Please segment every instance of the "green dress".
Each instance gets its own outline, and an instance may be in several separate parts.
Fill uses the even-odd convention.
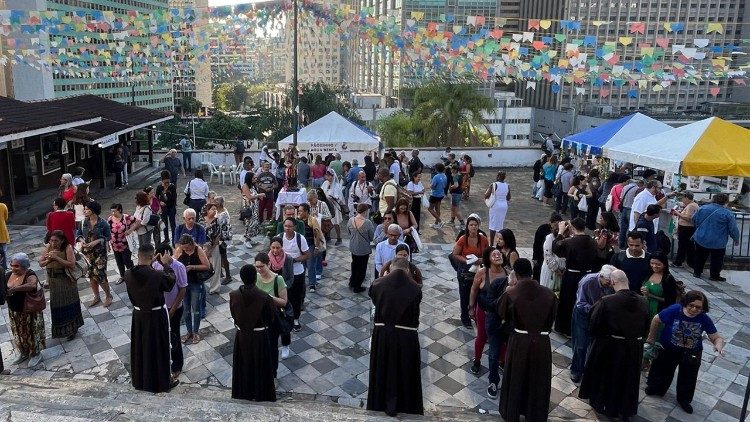
[[[650,295],[647,299],[648,303],[649,313],[651,320],[659,312],[658,309],[660,302],[656,299],[650,296],[655,296],[660,298],[664,297],[663,287],[661,283],[654,283],[648,279],[643,283],[643,287],[645,287]]]

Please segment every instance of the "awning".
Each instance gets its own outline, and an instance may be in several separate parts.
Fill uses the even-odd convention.
[[[605,148],[605,156],[612,159],[624,161],[668,172],[690,176],[727,176],[750,177],[750,130],[716,117],[712,117],[697,122],[610,148]]]
[[[85,114],[70,110],[51,109],[39,103],[29,103],[0,96],[0,144],[19,139],[46,134],[94,123],[100,122],[102,118],[97,115]]]
[[[563,148],[572,147],[582,152],[587,152],[597,155],[602,153],[604,147],[610,147],[662,132],[672,129],[672,127],[640,113],[635,114],[616,120],[605,123],[601,125],[584,131],[577,134],[568,136],[563,139],[562,144]]]

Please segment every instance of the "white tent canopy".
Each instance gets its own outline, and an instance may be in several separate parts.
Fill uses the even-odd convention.
[[[378,150],[380,142],[378,137],[348,120],[336,112],[332,112],[303,128],[298,133],[298,150],[313,153],[344,153],[350,151],[360,151],[369,152]],[[294,135],[290,135],[279,142],[279,148],[286,148],[292,145]]]

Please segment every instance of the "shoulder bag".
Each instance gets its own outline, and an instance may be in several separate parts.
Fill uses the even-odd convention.
[[[190,195],[191,197],[190,188],[190,182],[188,182],[186,186],[187,191],[183,200],[183,204],[189,206],[190,202]],[[195,210],[198,212],[200,212],[200,210]]]
[[[496,201],[496,190],[497,186],[496,182],[492,182],[492,189],[489,197],[484,200],[487,207],[492,207]]]
[[[37,276],[36,290],[29,292],[25,292],[25,296],[23,306],[23,313],[35,313],[42,312],[46,307],[46,301],[43,289]],[[24,284],[26,284],[26,279],[32,275],[36,275],[32,271],[28,271],[24,279]]]
[[[279,331],[284,334],[288,334],[292,332],[294,317],[294,312],[291,303],[287,298],[286,306],[278,308],[278,319],[277,317]],[[274,279],[274,296],[278,298],[278,278],[282,276],[277,275]]]
[[[74,268],[65,268],[65,272],[71,280],[76,282],[81,279],[85,279],[90,265],[87,258],[80,252],[73,247],[75,262]]]

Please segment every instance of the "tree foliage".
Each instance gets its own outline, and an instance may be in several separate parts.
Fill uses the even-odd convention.
[[[364,123],[358,115],[353,105],[350,100],[351,93],[346,87],[339,87],[320,82],[315,83],[301,84],[299,102],[302,123],[309,124],[334,111],[346,118],[351,120],[360,125]],[[290,88],[288,92],[288,98],[291,99],[293,92]],[[289,100],[289,107],[291,111],[291,100]]]
[[[262,93],[272,88],[266,84],[252,84],[239,81],[233,82],[227,82],[216,85],[213,92],[213,101],[218,109],[226,112],[231,111],[244,111],[245,108],[262,101]]]
[[[416,89],[411,93],[414,105],[413,110],[396,113],[378,122],[378,129],[386,145],[395,147],[418,146],[431,146],[435,147],[492,144],[492,139],[483,128],[483,112],[493,113],[495,109],[494,101],[479,92],[474,85],[463,83],[439,82],[435,81]]]
[[[201,110],[203,106],[202,102],[198,100],[194,97],[186,96],[181,99],[179,104],[181,109],[184,114],[193,115],[197,115],[200,110]]]

